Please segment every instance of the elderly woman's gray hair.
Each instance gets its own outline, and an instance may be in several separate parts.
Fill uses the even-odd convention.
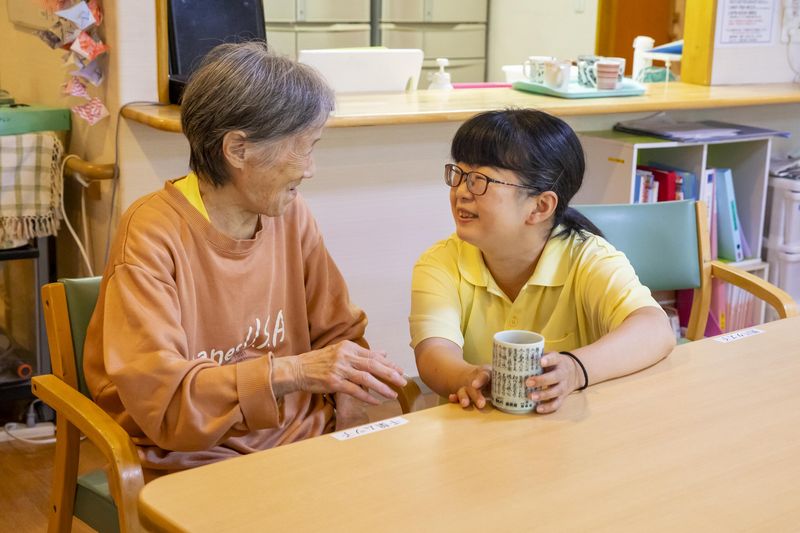
[[[229,181],[229,173],[223,153],[223,138],[227,132],[239,130],[246,134],[249,143],[277,143],[323,125],[335,105],[333,92],[317,72],[310,67],[272,53],[264,42],[253,41],[239,44],[221,44],[207,54],[187,84],[181,103],[181,124],[190,146],[190,168],[201,178],[220,186]]]

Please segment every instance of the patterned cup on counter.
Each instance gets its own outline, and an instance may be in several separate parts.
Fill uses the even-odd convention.
[[[571,64],[569,61],[563,61],[553,60],[545,63],[545,67],[544,84],[556,90],[563,91],[567,91],[569,87]]]
[[[578,81],[581,86],[602,89],[616,88],[623,80],[626,62],[625,58],[617,57],[606,57],[594,55],[582,55],[578,57]],[[604,76],[603,87],[599,87],[599,68],[601,64]],[[611,74],[610,70],[616,68],[615,75],[616,81],[611,88],[612,84],[610,80]]]
[[[551,56],[530,56],[523,64],[523,73],[532,83],[543,84],[545,80],[546,63],[555,60],[555,58]]]
[[[585,87],[596,87],[596,75],[594,69],[594,64],[602,58],[596,55],[579,55],[577,60],[578,74],[578,83]]]
[[[543,354],[545,341],[543,336],[537,333],[521,330],[505,330],[495,334],[493,340],[493,350],[491,386],[491,396],[494,407],[502,411],[514,414],[524,414],[533,411],[537,403],[530,399],[530,395],[535,389],[525,386],[525,382],[530,376],[542,374],[541,359]]]

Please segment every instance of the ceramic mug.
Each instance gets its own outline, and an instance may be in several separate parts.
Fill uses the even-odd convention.
[[[571,63],[568,61],[562,61],[554,60],[545,62],[544,84],[552,88],[561,91],[567,91],[569,86],[570,78]]]
[[[577,60],[578,74],[578,82],[581,86],[588,87],[596,87],[596,76],[593,67],[595,63],[601,59],[601,57],[596,55],[579,55]]]
[[[626,64],[626,59],[622,57],[602,57],[601,61],[608,62],[613,62],[617,64],[619,69],[617,76],[618,82],[621,83],[624,77]]]
[[[543,84],[545,76],[545,66],[546,62],[555,60],[555,58],[551,56],[530,56],[523,64],[523,73],[532,83]]]
[[[602,59],[594,64],[593,67],[596,83],[597,90],[616,90],[620,82],[619,77],[619,63],[614,61],[609,61]]]
[[[610,69],[608,63],[614,63],[618,70],[616,75],[617,81],[612,88],[617,88],[622,81],[624,76],[626,62],[625,58],[617,57],[606,57],[594,55],[582,55],[578,57],[578,81],[580,85],[587,87],[598,88],[598,80],[597,65],[600,61],[606,64],[606,75]],[[611,82],[607,81],[604,84],[607,89]]]
[[[535,389],[526,386],[525,382],[530,376],[542,374],[541,359],[543,354],[545,341],[543,336],[537,333],[521,330],[505,330],[495,334],[493,340],[492,374],[491,379],[491,397],[494,407],[502,411],[514,414],[521,414],[528,413],[534,410],[537,402],[530,399],[530,395]]]

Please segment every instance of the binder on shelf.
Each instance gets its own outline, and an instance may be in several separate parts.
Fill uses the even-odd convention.
[[[736,202],[731,169],[720,168],[715,171],[716,181],[717,218],[718,238],[718,256],[732,261],[742,261],[744,257],[740,231],[740,224]]]
[[[697,178],[693,172],[687,171],[680,168],[658,162],[650,161],[646,167],[652,167],[664,170],[674,171],[680,179],[681,186],[680,193],[681,193],[679,198],[676,190],[676,199],[687,200],[691,199],[700,200]]]
[[[657,202],[672,201],[682,198],[683,193],[682,188],[683,187],[682,180],[677,173],[671,170],[667,170],[651,166],[639,166],[638,168],[652,173],[655,180],[658,184]]]
[[[706,204],[707,212],[707,226],[710,237],[710,252],[712,260],[717,258],[717,226],[715,186],[716,182],[714,169],[705,169],[702,174],[699,187],[698,200],[702,201]]]
[[[742,250],[744,258],[748,258],[753,257],[752,251],[746,238],[741,222],[739,225],[739,235],[741,243]]]
[[[641,169],[637,169],[636,174],[634,192],[634,203],[652,203],[656,202],[659,186],[658,182],[654,178],[653,173],[647,170]]]

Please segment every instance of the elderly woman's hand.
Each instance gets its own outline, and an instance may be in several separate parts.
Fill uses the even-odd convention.
[[[536,413],[551,413],[559,409],[565,397],[580,387],[583,379],[581,371],[577,364],[569,357],[557,352],[551,352],[544,355],[541,360],[541,365],[544,371],[541,375],[533,376],[526,381],[526,386],[540,388],[531,394],[531,399],[538,402],[536,409]]]
[[[398,365],[389,360],[384,352],[364,348],[350,341],[343,341],[333,345],[296,356],[276,359],[278,363],[282,359],[291,360],[293,377],[294,390],[302,390],[314,393],[344,393],[370,404],[378,405],[380,400],[372,396],[369,390],[389,399],[396,398],[396,393],[381,380],[389,382],[401,387],[407,385],[402,370]]]
[[[466,372],[462,381],[464,384],[454,393],[449,394],[449,401],[452,403],[459,403],[462,407],[466,408],[473,404],[479,408],[483,408],[486,404],[486,396],[489,396],[489,386],[491,378],[491,366],[488,365],[478,366],[469,365],[473,367]]]

